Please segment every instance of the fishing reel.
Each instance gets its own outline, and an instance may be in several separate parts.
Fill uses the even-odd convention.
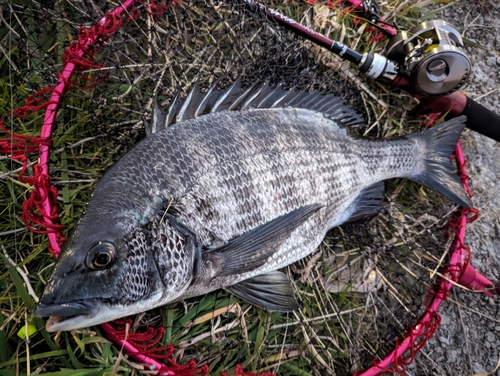
[[[415,92],[421,95],[430,97],[448,95],[463,86],[471,70],[471,62],[462,50],[464,46],[462,38],[458,31],[441,19],[432,21],[424,22],[408,31],[399,31],[390,41],[384,54],[388,59],[397,63],[400,72],[408,76]]]
[[[251,7],[265,13],[270,18],[289,29],[336,54],[342,58],[357,65],[360,71],[373,79],[380,79],[391,82],[402,76],[410,81],[413,94],[429,97],[436,97],[445,96],[459,89],[465,82],[471,70],[471,62],[461,49],[464,45],[461,36],[456,29],[444,21],[439,20],[424,22],[408,31],[404,30],[399,32],[391,38],[384,54],[372,53],[360,53],[339,42],[334,41],[287,17],[278,12],[260,4],[255,0],[243,0]],[[376,0],[362,1],[363,16],[388,35],[393,34],[378,24],[391,25],[381,20]]]

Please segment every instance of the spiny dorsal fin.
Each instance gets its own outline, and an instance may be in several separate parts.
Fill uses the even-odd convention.
[[[344,103],[342,99],[331,94],[323,94],[317,91],[311,92],[296,92],[292,90],[286,90],[279,86],[271,87],[268,80],[264,83],[256,83],[249,87],[242,89],[241,82],[240,76],[227,90],[217,90],[220,78],[212,85],[206,93],[200,93],[198,83],[194,84],[185,100],[180,101],[177,94],[172,101],[166,113],[162,113],[155,97],[152,124],[147,126],[146,131],[148,135],[156,132],[175,123],[212,113],[226,111],[240,111],[253,108],[284,108],[289,107],[307,109],[322,113],[327,117],[337,122],[341,125],[353,127],[363,127],[364,123],[361,116]]]
[[[164,124],[155,127],[159,130],[167,127],[174,123],[175,123],[176,115],[182,105],[182,103],[179,99],[179,91],[175,96],[171,102],[169,107],[166,113],[165,121]],[[158,103],[157,101],[156,104]]]
[[[163,127],[166,122],[166,116],[161,110],[159,106],[157,97],[155,95],[154,100],[154,105],[151,123],[146,122],[144,119],[146,134],[148,136],[155,133],[159,131],[158,127]]]
[[[206,113],[212,109],[215,102],[222,91],[220,90],[215,90],[222,78],[221,76],[209,89],[201,100],[194,113],[194,116],[197,117],[202,115]]]

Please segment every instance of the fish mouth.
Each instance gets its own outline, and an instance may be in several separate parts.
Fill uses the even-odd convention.
[[[54,332],[62,330],[71,330],[82,326],[83,323],[87,322],[96,316],[100,310],[101,302],[97,299],[89,299],[64,303],[58,304],[48,304],[38,303],[34,312],[35,317],[45,317],[49,316],[46,326],[47,332]]]

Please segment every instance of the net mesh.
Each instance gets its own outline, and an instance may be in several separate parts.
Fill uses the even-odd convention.
[[[177,94],[184,97],[195,81],[204,90],[221,77],[220,87],[227,87],[239,76],[245,86],[262,80],[299,91],[335,93],[365,115],[368,126],[359,132],[370,137],[394,137],[423,129],[420,121],[409,118],[401,95],[388,92],[376,84],[362,82],[352,70],[333,56],[280,27],[239,1],[138,2],[118,15],[98,24],[100,34],[83,54],[72,48],[76,39],[85,44],[94,37],[92,26],[117,5],[106,1],[47,1],[20,0],[3,3],[0,42],[4,55],[0,65],[5,138],[4,153],[9,155],[0,157],[2,184],[0,203],[3,220],[0,225],[4,253],[0,279],[2,289],[0,335],[7,345],[0,354],[4,366],[48,370],[92,368],[111,369],[125,374],[144,369],[144,365],[118,357],[121,346],[111,346],[108,340],[138,332],[136,347],[143,341],[142,353],[156,359],[166,359],[172,374],[243,374],[247,371],[285,375],[351,374],[366,369],[394,349],[400,337],[418,323],[418,319],[426,310],[426,299],[435,282],[449,260],[447,254],[454,240],[445,230],[456,209],[441,196],[408,181],[394,180],[388,183],[381,215],[331,230],[316,253],[286,269],[302,307],[291,314],[268,313],[222,291],[153,310],[132,319],[96,328],[49,336],[43,329],[43,321],[32,316],[34,297],[42,291],[54,260],[46,254],[47,238],[26,229],[41,233],[72,229],[97,180],[122,155],[144,136],[144,119],[150,119],[154,94],[165,107]],[[380,33],[354,18],[345,4],[269,3],[264,3],[360,51],[380,49]],[[63,82],[68,87],[60,103],[51,139],[39,137],[44,111],[52,102],[50,89]],[[47,177],[36,163],[39,144],[50,147],[50,180],[57,190],[49,188]],[[20,347],[16,332],[28,322],[38,328],[28,343]],[[48,193],[59,208],[49,216],[53,224],[44,222],[42,201]],[[69,78],[60,73],[67,62],[76,65],[76,73]],[[428,337],[439,322],[438,315],[431,315]],[[46,193],[33,196],[33,187],[39,184]],[[29,215],[21,205],[32,199]],[[390,369],[403,372],[404,363]],[[30,363],[12,361],[31,357]],[[152,345],[166,345],[159,351]],[[147,327],[164,328],[152,332]]]

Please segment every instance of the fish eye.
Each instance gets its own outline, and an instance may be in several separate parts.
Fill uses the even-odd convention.
[[[106,242],[100,242],[92,247],[87,254],[86,259],[86,264],[90,269],[95,270],[102,270],[107,268],[115,261],[116,257],[116,247],[112,243]]]

